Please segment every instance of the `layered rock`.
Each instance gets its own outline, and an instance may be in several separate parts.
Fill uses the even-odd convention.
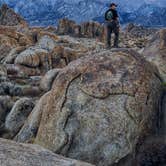
[[[112,51],[105,51],[84,57],[72,62],[66,67],[60,71],[53,84],[51,91],[47,92],[40,100],[28,118],[26,123],[15,138],[15,140],[22,142],[26,142],[34,140],[34,142],[43,146],[57,153],[59,153],[69,157],[86,161],[99,165],[110,165],[118,161],[129,154],[134,152],[136,144],[137,144],[140,138],[151,132],[153,125],[153,123],[156,119],[156,114],[161,94],[161,81],[159,77],[157,69],[152,65],[141,58],[141,56],[134,51],[122,49]]]
[[[142,52],[146,59],[151,62],[155,64],[158,68],[163,79],[166,81],[166,29],[163,29],[161,30],[157,33],[154,36],[149,42],[147,46],[144,48],[143,52]]]
[[[74,166],[72,165],[79,166],[93,166],[90,164],[86,163],[79,161],[78,161],[63,157],[53,153],[52,152],[37,145],[23,144],[19,144],[8,140],[2,139],[0,139],[0,156],[1,156],[0,160],[1,166],[29,166],[27,165],[36,166]]]

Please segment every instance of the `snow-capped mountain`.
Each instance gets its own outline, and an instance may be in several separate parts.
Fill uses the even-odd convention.
[[[107,9],[110,2],[110,0],[0,0],[0,4],[7,3],[11,7],[17,12],[21,14],[31,25],[56,25],[58,20],[59,19],[65,17],[80,22],[94,19],[98,20],[102,20],[104,13]],[[134,22],[149,26],[155,26],[157,25],[166,26],[166,0],[141,0],[143,1],[137,0],[115,0],[114,2],[118,4],[118,10],[120,14],[120,19],[122,23],[130,22]]]

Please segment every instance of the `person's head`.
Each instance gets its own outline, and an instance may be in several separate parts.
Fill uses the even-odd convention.
[[[117,5],[118,4],[112,3],[110,5],[111,10],[112,9],[116,9]]]

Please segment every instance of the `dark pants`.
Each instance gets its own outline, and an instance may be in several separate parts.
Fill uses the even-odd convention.
[[[115,35],[114,41],[114,45],[112,46],[117,47],[118,47],[119,37],[119,27],[117,22],[115,21],[111,21],[113,22],[107,22],[106,25],[107,37],[106,41],[107,39],[106,43],[107,41],[107,47],[111,47],[111,34],[114,33]]]

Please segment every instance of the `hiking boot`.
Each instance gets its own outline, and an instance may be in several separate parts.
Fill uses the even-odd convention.
[[[111,49],[111,46],[108,45],[104,48],[108,49]]]
[[[113,48],[121,48],[118,46],[113,46]]]

